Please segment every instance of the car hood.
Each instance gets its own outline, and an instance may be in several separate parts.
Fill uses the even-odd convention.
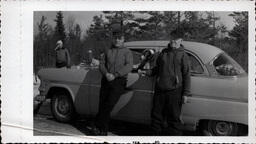
[[[57,81],[67,82],[82,83],[88,71],[88,70],[81,68],[82,69],[72,68],[71,69],[65,68],[44,68],[46,69],[41,69],[38,73],[38,77],[39,75],[40,79],[45,80],[59,82]]]

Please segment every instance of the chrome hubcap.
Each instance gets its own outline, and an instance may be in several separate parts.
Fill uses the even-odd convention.
[[[226,122],[218,122],[216,125],[216,132],[221,135],[228,135],[232,130],[232,125]]]
[[[68,100],[62,99],[58,99],[57,108],[58,112],[61,114],[67,114],[69,111],[69,105],[67,101]]]

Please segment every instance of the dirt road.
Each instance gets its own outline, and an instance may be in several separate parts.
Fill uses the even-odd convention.
[[[50,101],[46,101],[41,107],[37,115],[34,116],[34,135],[93,135],[90,133],[90,129],[93,123],[92,119],[82,117],[78,117],[76,120],[71,123],[61,123],[56,121],[53,117],[51,113],[50,106]],[[110,132],[107,134],[112,136],[117,135],[127,136],[136,135],[150,135],[150,131],[149,126],[135,124],[122,122],[120,121],[112,121],[110,125]]]
[[[82,117],[78,117],[76,120],[71,123],[61,123],[56,121],[53,117],[51,113],[50,106],[50,100],[47,100],[41,107],[37,115],[34,116],[34,135],[49,135],[47,136],[56,135],[92,135],[92,133],[90,133],[90,129],[93,123],[93,119],[86,118]],[[116,135],[121,136],[147,136],[152,134],[148,125],[141,125],[132,123],[128,123],[120,121],[111,121],[110,127],[110,131],[107,135],[114,136]],[[195,133],[193,132],[185,132],[185,135],[195,135]]]

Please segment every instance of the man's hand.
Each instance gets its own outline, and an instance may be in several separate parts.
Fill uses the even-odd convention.
[[[145,76],[146,75],[146,71],[140,70],[139,68],[138,73],[140,76]]]
[[[92,65],[95,66],[99,66],[100,62],[99,60],[92,58]]]
[[[188,99],[187,96],[183,95],[185,96],[182,96],[182,103],[184,104],[188,103]]]
[[[106,77],[108,81],[111,81],[115,79],[115,76],[111,73],[106,73]]]
[[[58,44],[54,50],[55,50],[55,51],[59,49],[60,47]]]

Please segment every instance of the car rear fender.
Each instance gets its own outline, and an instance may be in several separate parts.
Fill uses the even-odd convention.
[[[71,88],[66,85],[62,84],[51,84],[51,86],[49,88],[48,92],[46,96],[46,98],[50,98],[54,95],[52,94],[59,91],[64,91],[68,93],[71,97],[74,102],[74,97],[75,99],[74,94],[71,89]]]
[[[188,125],[195,126],[202,121],[211,120],[225,121],[232,122],[245,125],[248,125],[248,103],[244,102],[235,101],[229,100],[230,101],[224,100],[214,99],[210,99],[195,97],[191,97],[187,100],[190,102],[184,105],[183,106],[183,118],[184,122]]]

